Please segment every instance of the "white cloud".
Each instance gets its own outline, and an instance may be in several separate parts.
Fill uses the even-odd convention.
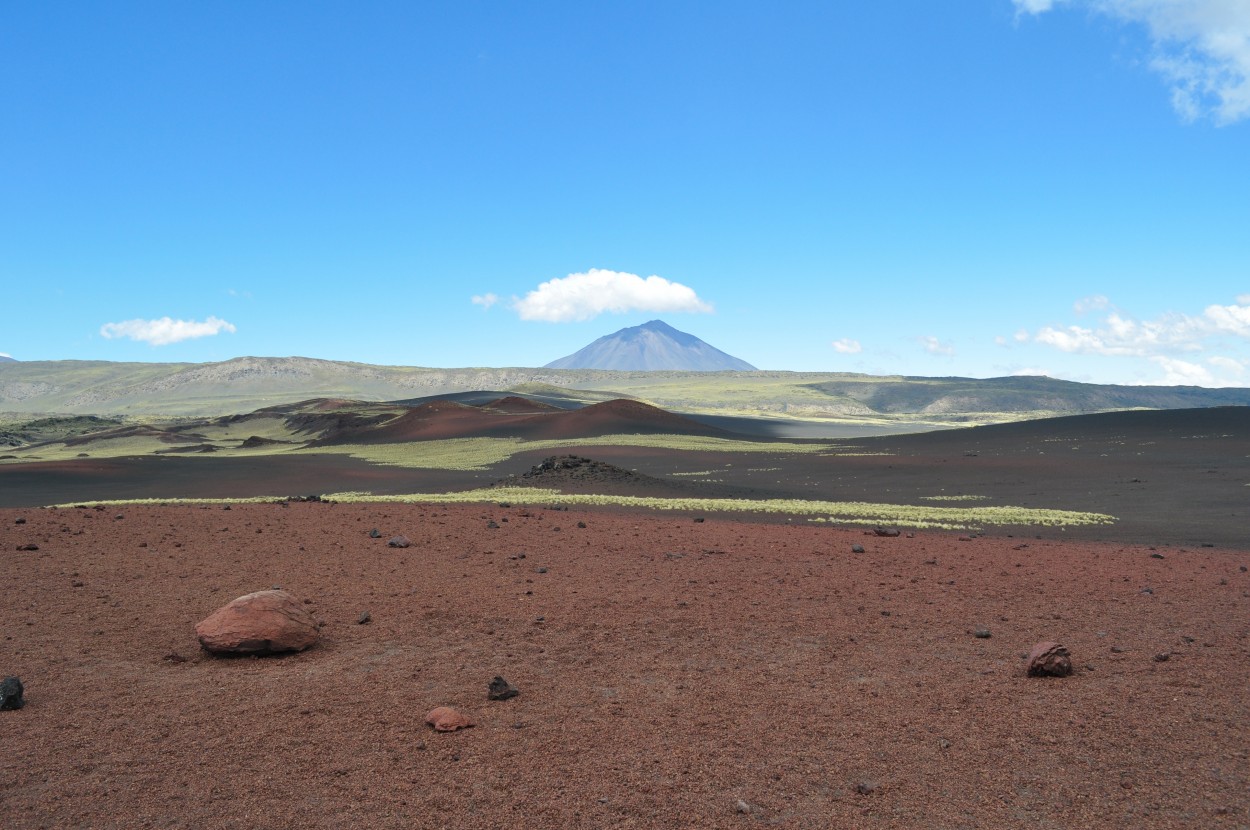
[[[545,282],[513,304],[521,319],[560,322],[587,320],[606,312],[617,313],[635,311],[712,313],[712,306],[700,299],[692,288],[654,275],[644,279],[638,275],[601,269],[591,269],[583,273],[577,273]]]
[[[476,305],[482,306],[484,309],[488,309],[497,303],[500,298],[495,293],[488,293],[483,295],[475,295],[471,297],[471,302]]]
[[[1088,327],[1073,325],[1062,327],[1045,326],[1030,338],[1034,341],[1070,353],[1147,357],[1171,353],[1200,351],[1205,340],[1216,336],[1229,335],[1250,339],[1250,303],[1231,305],[1209,305],[1199,317],[1170,311],[1153,321],[1138,321],[1117,311],[1106,314],[1100,326]]]
[[[1214,377],[1209,370],[1197,364],[1187,361],[1160,356],[1149,358],[1164,370],[1165,376],[1159,385],[1175,385],[1208,386],[1216,385]]]
[[[1101,295],[1094,295],[1088,297],[1082,298],[1074,302],[1073,308],[1077,314],[1084,314],[1096,310],[1104,310],[1109,307],[1110,303],[1109,299],[1105,296]]]
[[[233,324],[210,315],[204,322],[175,320],[168,317],[152,320],[135,319],[116,323],[105,323],[100,330],[100,334],[107,339],[126,338],[156,346],[166,345],[190,339],[216,335],[223,331],[233,333],[237,330]]]
[[[1218,124],[1225,125],[1250,117],[1250,4],[1243,0],[1073,0],[1081,5],[1107,16],[1146,27],[1152,42],[1152,53],[1149,63],[1170,85],[1173,106],[1183,119],[1191,121],[1208,115]],[[1013,0],[1018,13],[1040,14],[1052,10],[1059,0]]]
[[[932,355],[947,356],[953,356],[955,352],[954,346],[941,342],[936,336],[925,336],[917,338],[922,345],[925,351]]]
[[[1053,377],[1054,374],[1051,370],[1042,368],[1019,368],[1011,372],[1012,376],[1040,376]]]
[[[1216,330],[1222,333],[1229,333],[1243,337],[1250,337],[1250,303],[1244,303],[1240,301],[1248,298],[1239,298],[1239,304],[1228,306],[1212,305],[1207,307],[1204,312],[1205,317]]]
[[[1063,0],[1013,0],[1018,12],[1037,14],[1048,11],[1054,7],[1057,2],[1063,2]]]
[[[856,354],[862,352],[862,346],[859,341],[849,338],[842,338],[831,343],[834,350],[841,354]]]
[[[1208,357],[1205,362],[1219,371],[1215,372],[1194,362],[1162,356],[1154,356],[1149,359],[1164,371],[1164,378],[1151,383],[1161,385],[1183,385],[1213,387],[1241,386],[1239,376],[1243,375],[1248,364],[1240,360],[1223,356]]]
[[[1105,317],[1100,327],[1088,328],[1074,325],[1064,328],[1044,327],[1033,337],[1034,341],[1066,352],[1112,356],[1147,356],[1164,351],[1193,351],[1201,348],[1199,341],[1209,328],[1204,320],[1181,314],[1168,314],[1155,321],[1137,321],[1114,312]]]
[[[1247,364],[1240,360],[1223,356],[1212,356],[1207,358],[1208,363],[1226,372],[1230,372],[1235,375],[1240,375],[1244,374]]]
[[[13,357],[9,354],[4,352],[0,352],[0,358],[10,358]]]

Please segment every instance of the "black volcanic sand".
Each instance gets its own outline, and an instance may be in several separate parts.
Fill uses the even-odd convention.
[[[635,483],[563,480],[558,487],[566,492],[603,492],[661,496],[768,497],[960,506],[1008,505],[1105,513],[1118,517],[1114,525],[1056,528],[989,528],[989,533],[1040,533],[1048,538],[1099,539],[1142,543],[1246,547],[1250,537],[1250,407],[1231,407],[1196,410],[1109,413],[967,429],[861,439],[843,445],[845,450],[869,455],[674,452],[646,447],[577,447],[576,453],[643,474]],[[373,465],[343,456],[267,456],[255,459],[170,457],[0,465],[0,506],[26,506],[106,499],[293,495],[353,491],[393,494],[471,489],[524,473],[553,453],[548,450],[521,453],[485,472],[419,470]],[[981,500],[964,502],[927,501],[934,496],[981,496]],[[703,476],[672,476],[695,471]]]
[[[166,455],[105,459],[88,459],[0,466],[0,506],[15,507],[111,500],[142,499],[280,497],[354,491],[394,494],[484,486],[496,476],[448,471],[414,470],[373,464],[342,455],[273,455],[225,458],[212,457],[182,458]]]

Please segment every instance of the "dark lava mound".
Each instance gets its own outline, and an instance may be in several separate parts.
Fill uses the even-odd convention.
[[[549,456],[521,475],[513,475],[493,483],[491,487],[507,487],[524,486],[556,490],[564,493],[614,495],[667,498],[714,497],[741,498],[761,497],[761,493],[753,489],[732,486],[703,484],[659,478],[627,469],[609,463],[574,455]]]
[[[647,480],[659,483],[657,479],[622,468],[612,464],[574,455],[550,456],[522,475],[522,479],[536,480],[543,486],[551,486],[568,481],[583,482],[637,483]]]
[[[240,448],[248,449],[275,445],[292,443],[292,442],[252,435],[240,444]]]

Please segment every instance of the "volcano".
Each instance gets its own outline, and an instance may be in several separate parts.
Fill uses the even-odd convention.
[[[623,329],[613,334],[602,337],[575,353],[547,364],[545,368],[560,369],[590,369],[628,371],[668,370],[673,371],[753,371],[756,367],[711,346],[697,337],[678,330],[659,320],[653,320],[642,325]]]

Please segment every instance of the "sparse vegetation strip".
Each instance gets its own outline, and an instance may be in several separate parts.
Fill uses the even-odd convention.
[[[499,487],[454,492],[383,495],[354,491],[328,494],[312,500],[351,503],[481,503],[502,502],[566,506],[620,506],[655,510],[740,513],[762,513],[807,516],[814,522],[865,525],[887,524],[918,529],[970,530],[991,526],[1019,525],[1055,527],[1115,523],[1116,517],[1105,514],[1008,506],[957,508],[877,503],[816,501],[789,499],[670,498],[588,494],[568,494],[550,489],[526,487]],[[186,506],[284,502],[290,499],[282,497],[252,497],[248,498],[215,498],[139,499],[81,502],[52,505],[61,509],[90,506],[112,507],[129,505]]]
[[[386,495],[380,496],[355,492],[333,494],[326,497],[337,501],[383,502],[474,503],[503,501],[532,504],[639,507],[649,509],[718,512],[752,512],[810,516],[815,521],[870,525],[885,523],[914,528],[961,529],[1008,525],[1067,526],[1115,523],[1115,517],[1105,514],[1008,506],[995,506],[959,508],[877,503],[814,501],[790,499],[666,498],[592,494],[568,494],[548,489],[516,487],[512,488],[483,488],[469,491],[435,494]]]
[[[721,452],[836,455],[839,445],[823,443],[760,442],[712,437],[663,434],[619,434],[587,438],[527,441],[514,438],[479,438],[451,439],[393,444],[328,446],[299,451],[303,453],[341,453],[373,463],[415,468],[471,471],[484,470],[521,452],[554,450],[578,447],[615,446],[643,447],[695,452]]]

